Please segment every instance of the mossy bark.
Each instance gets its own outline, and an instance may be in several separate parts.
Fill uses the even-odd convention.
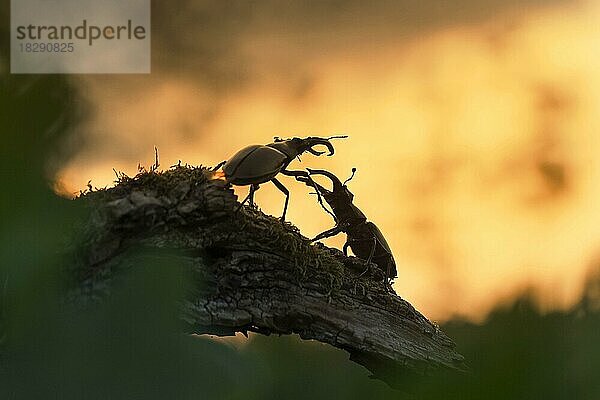
[[[248,331],[266,334],[297,334],[304,339],[314,339],[346,350],[352,359],[366,367],[376,376],[394,384],[394,376],[408,371],[422,373],[438,369],[463,369],[463,358],[455,350],[455,344],[431,322],[386,286],[382,272],[374,265],[319,244],[312,244],[293,226],[249,207],[236,212],[237,198],[225,181],[211,179],[213,174],[206,168],[179,167],[161,173],[145,172],[133,178],[122,177],[114,188],[87,193],[76,200],[90,206],[93,212],[80,239],[77,274],[80,294],[103,296],[107,282],[124,262],[135,264],[136,260],[124,259],[127,249],[135,247],[160,250],[175,250],[175,259],[194,273],[194,290],[183,306],[182,315],[191,333],[225,335]]]

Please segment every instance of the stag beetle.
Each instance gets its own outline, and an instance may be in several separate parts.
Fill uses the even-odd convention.
[[[356,256],[368,262],[374,262],[385,273],[389,283],[392,279],[397,277],[396,265],[390,248],[381,232],[375,224],[369,221],[362,211],[353,204],[354,195],[349,191],[346,185],[354,176],[357,169],[353,168],[351,177],[343,183],[332,173],[324,170],[317,170],[307,169],[309,176],[296,176],[296,179],[314,188],[322,207],[335,218],[336,226],[319,234],[311,242],[334,236],[342,232],[346,233],[347,240],[343,247],[343,251],[346,256],[349,246]],[[333,186],[331,192],[310,178],[313,175],[322,175],[328,177],[332,182]],[[321,195],[332,209],[333,213],[326,209],[321,200]]]
[[[254,192],[258,189],[260,184],[270,181],[286,196],[281,220],[284,222],[289,200],[289,191],[275,176],[280,173],[289,176],[308,176],[306,171],[286,171],[287,165],[306,151],[319,157],[325,152],[314,150],[313,146],[322,145],[328,149],[330,156],[334,154],[334,147],[329,140],[337,138],[344,138],[348,136],[334,136],[326,138],[315,137],[284,139],[274,137],[274,142],[266,145],[251,145],[239,151],[228,160],[221,163],[214,168],[215,171],[222,166],[225,180],[233,185],[240,186],[250,185],[248,196],[242,201],[238,209],[247,201],[250,200],[250,204],[254,204]]]

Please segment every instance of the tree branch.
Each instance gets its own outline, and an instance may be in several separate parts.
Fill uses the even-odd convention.
[[[134,246],[156,249],[177,249],[177,260],[194,272],[194,295],[183,304],[183,317],[191,332],[224,335],[250,331],[266,334],[298,334],[301,338],[317,340],[348,351],[351,359],[366,367],[376,376],[394,385],[394,375],[408,371],[423,373],[432,369],[463,369],[463,358],[456,351],[452,341],[413,307],[386,287],[383,274],[377,267],[354,257],[345,257],[341,251],[318,244],[311,244],[295,227],[248,207],[236,212],[237,197],[223,180],[213,180],[208,168],[178,167],[162,173],[145,172],[132,179],[122,175],[114,188],[86,193],[77,200],[91,207],[94,213],[86,224],[78,254],[78,275],[81,292],[88,295],[100,293],[107,279],[123,261],[123,253]]]

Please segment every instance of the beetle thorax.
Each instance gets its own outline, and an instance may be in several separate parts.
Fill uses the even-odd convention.
[[[271,143],[268,146],[276,149],[287,155],[290,161],[291,161],[300,154],[303,150],[299,148],[299,143],[295,143],[293,139],[292,140],[288,140],[280,142]]]
[[[360,209],[350,202],[349,199],[330,196],[324,195],[325,199],[332,209],[338,223],[349,223],[353,224],[362,221],[366,221],[367,219]]]

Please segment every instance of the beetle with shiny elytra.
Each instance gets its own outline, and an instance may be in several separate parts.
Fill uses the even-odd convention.
[[[334,155],[334,147],[329,140],[339,138],[344,138],[348,136],[333,136],[328,138],[314,137],[285,139],[275,138],[273,143],[265,145],[251,145],[239,151],[228,160],[221,163],[214,168],[216,170],[222,166],[225,180],[233,185],[240,186],[250,185],[248,196],[242,201],[238,209],[248,200],[254,205],[254,192],[258,189],[260,184],[271,181],[286,197],[281,220],[285,220],[289,199],[289,191],[276,177],[279,173],[289,176],[307,176],[306,171],[290,171],[286,169],[291,162],[305,152],[318,156],[325,153],[312,148],[321,144],[329,150],[328,156]]]

